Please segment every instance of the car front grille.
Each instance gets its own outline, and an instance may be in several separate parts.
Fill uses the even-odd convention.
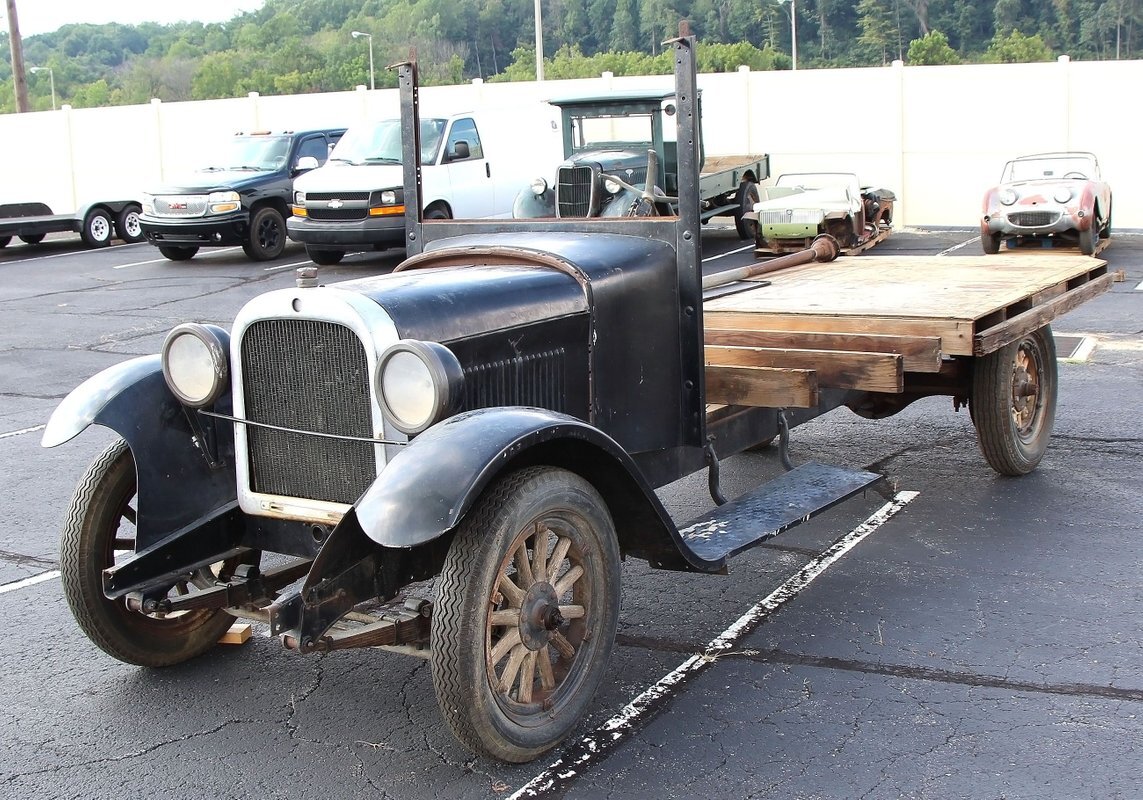
[[[589,166],[560,167],[557,173],[556,192],[557,216],[562,217],[585,217],[592,216],[596,209],[596,183],[594,170]]]
[[[370,192],[364,191],[348,191],[339,193],[335,192],[306,192],[306,199],[307,203],[314,201],[320,201],[324,202],[332,200],[347,201],[368,201]]]
[[[369,438],[373,436],[369,372],[366,352],[361,341],[348,327],[324,321],[271,319],[253,323],[243,334],[241,349],[245,415],[250,421],[313,433]],[[248,425],[247,431],[250,489],[257,493],[352,504],[378,474],[374,443],[332,438]]]
[[[170,217],[177,218],[200,217],[205,215],[207,203],[206,195],[175,196],[154,196],[153,200],[154,206],[154,215],[160,217]]]
[[[1022,211],[1008,214],[1008,219],[1013,225],[1023,227],[1038,227],[1047,226],[1055,223],[1059,217],[1059,213],[1050,211]]]
[[[319,220],[363,220],[368,216],[366,208],[346,208],[332,209],[309,206],[307,209],[307,216],[312,219]]]
[[[787,224],[818,225],[823,219],[823,213],[818,209],[791,209],[787,210],[766,210],[759,212],[759,223],[764,225]]]

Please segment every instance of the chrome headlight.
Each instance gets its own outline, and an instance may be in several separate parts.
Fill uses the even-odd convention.
[[[407,435],[416,435],[460,409],[463,397],[464,378],[463,371],[455,355],[446,347],[438,343],[408,339],[400,341],[391,346],[382,354],[378,364],[375,386],[382,410],[393,426]]]
[[[1058,187],[1054,193],[1053,198],[1057,203],[1063,204],[1069,201],[1072,197],[1072,193],[1070,189],[1066,187]]]
[[[1006,187],[1000,190],[999,197],[1000,202],[1004,205],[1012,205],[1017,201],[1018,197],[1017,193],[1012,187]]]
[[[195,408],[201,408],[211,405],[229,385],[229,334],[218,326],[187,323],[175,327],[167,336],[162,347],[161,360],[164,377],[168,387],[182,404]]]
[[[208,213],[225,213],[239,209],[241,205],[240,197],[237,191],[220,191],[210,193],[207,198],[208,208]]]
[[[613,195],[619,193],[623,187],[613,179],[605,177],[603,183],[604,188],[608,193]]]
[[[140,202],[142,213],[149,215],[154,215],[155,210],[154,203],[154,195],[144,193],[141,195]]]
[[[306,203],[306,193],[303,191],[294,191],[294,204],[301,207],[304,207]]]
[[[388,190],[380,192],[380,200],[383,205],[394,205],[398,202],[397,198],[397,194],[395,190]]]
[[[531,191],[538,196],[542,196],[547,191],[548,187],[546,179],[542,177],[540,177],[533,180],[530,185]]]

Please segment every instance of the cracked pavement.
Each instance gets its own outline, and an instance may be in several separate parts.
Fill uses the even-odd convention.
[[[1053,442],[1039,470],[1021,479],[998,478],[982,461],[967,412],[954,413],[947,398],[924,399],[889,420],[869,421],[840,410],[792,431],[791,457],[883,469],[902,488],[921,492],[917,499],[689,681],[553,796],[572,798],[1129,798],[1137,796],[1143,730],[1143,594],[1140,535],[1143,441],[1138,399],[1143,385],[1143,236],[1118,234],[1103,256],[1128,279],[1054,323],[1057,332],[1094,334],[1099,341],[1089,362],[1060,365],[1060,399]],[[3,702],[0,795],[26,799],[150,797],[496,798],[510,796],[561,752],[526,766],[475,758],[454,740],[439,717],[427,662],[373,649],[304,656],[286,651],[257,624],[252,640],[163,671],[133,668],[104,656],[77,630],[56,579],[0,593],[0,609],[14,630],[0,650]],[[0,453],[7,482],[0,503],[8,523],[0,534],[0,587],[57,569],[60,521],[80,472],[110,439],[94,429],[61,448],[41,450],[38,430],[61,397],[91,373],[125,358],[157,351],[168,328],[188,319],[226,325],[245,301],[267,289],[292,285],[293,269],[276,269],[305,259],[296,246],[268,265],[248,262],[240,252],[204,252],[190,263],[164,263],[148,244],[82,251],[69,242],[48,240],[39,249],[15,245],[0,251],[0,305],[8,323],[0,331]],[[734,560],[728,576],[676,575],[625,562],[618,642],[604,684],[567,749],[717,636],[733,621],[885,502],[871,491]],[[724,492],[734,495],[781,471],[775,451],[730,457],[721,467]],[[659,494],[677,520],[711,509],[704,473],[665,487]],[[862,259],[895,252],[934,253],[973,235],[947,231],[930,234],[901,232]],[[391,270],[397,254],[356,255],[320,273],[326,282]],[[741,247],[731,230],[706,235],[708,254]]]

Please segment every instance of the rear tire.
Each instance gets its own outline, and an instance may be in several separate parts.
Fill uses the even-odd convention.
[[[89,210],[84,219],[81,237],[89,247],[103,247],[109,245],[112,237],[113,227],[113,222],[108,212],[100,208]]]
[[[0,249],[6,247],[11,241],[12,236],[0,236]]]
[[[273,206],[262,206],[255,211],[250,222],[249,240],[243,243],[243,250],[250,259],[257,261],[271,260],[280,256],[286,244],[286,225],[282,214]]]
[[[748,180],[742,183],[739,193],[739,212],[735,217],[735,223],[736,231],[740,239],[747,240],[756,240],[758,229],[756,220],[745,218],[742,215],[748,212],[752,212],[755,204],[759,202],[759,191],[756,183]]]
[[[137,243],[143,241],[144,237],[139,219],[141,207],[135,204],[129,204],[122,209],[116,217],[115,228],[117,236],[126,243]]]
[[[103,571],[116,563],[116,553],[131,554],[135,548],[135,513],[136,475],[133,457],[121,439],[96,458],[79,482],[66,519],[61,544],[60,561],[61,579],[66,599],[79,626],[95,645],[118,660],[141,666],[160,667],[181,663],[212,648],[235,619],[229,614],[218,610],[199,610],[150,615],[130,609],[124,600],[110,600],[103,594]],[[199,576],[188,575],[176,585],[184,592]]]
[[[602,678],[613,646],[619,607],[619,554],[614,525],[600,494],[580,476],[552,467],[531,467],[512,473],[491,486],[467,515],[451,544],[439,582],[433,618],[431,668],[441,713],[458,739],[472,750],[509,762],[527,762],[553,748],[577,726]]]
[[[166,258],[173,261],[183,261],[190,260],[197,253],[199,248],[196,246],[159,246],[159,252]]]
[[[1046,451],[1053,427],[1057,396],[1058,373],[1054,340],[1050,326],[1045,326],[992,353],[978,359],[975,367],[970,405],[972,419],[977,429],[980,448],[989,464],[1001,475],[1016,476],[1026,474],[1035,469]]]
[[[336,265],[341,262],[345,255],[345,251],[331,250],[311,249],[307,247],[306,252],[307,256],[316,264],[322,266]]]

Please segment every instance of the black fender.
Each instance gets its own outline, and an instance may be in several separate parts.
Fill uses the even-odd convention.
[[[142,550],[175,532],[208,522],[228,512],[236,501],[236,482],[233,454],[233,428],[229,423],[217,424],[205,417],[197,417],[203,433],[202,448],[196,445],[188,413],[170,391],[163,377],[160,355],[150,355],[113,365],[88,379],[71,392],[54,411],[47,424],[40,444],[51,448],[71,440],[93,423],[108,428],[124,439],[133,454],[137,475],[137,550]],[[229,393],[223,393],[214,410],[229,414]],[[211,452],[214,465],[203,450]]]
[[[546,465],[564,468],[581,475],[600,491],[615,522],[621,550],[663,569],[718,571],[722,566],[700,560],[683,543],[673,522],[629,455],[617,442],[598,429],[574,417],[539,408],[512,407],[474,410],[452,417],[416,437],[392,459],[354,506],[354,517],[363,532],[375,543],[389,548],[413,548],[445,536],[458,525],[480,496],[499,476],[527,466]]]
[[[551,188],[547,188],[542,195],[536,195],[531,188],[526,188],[517,195],[513,205],[512,218],[517,219],[552,218],[556,216],[555,195]]]

